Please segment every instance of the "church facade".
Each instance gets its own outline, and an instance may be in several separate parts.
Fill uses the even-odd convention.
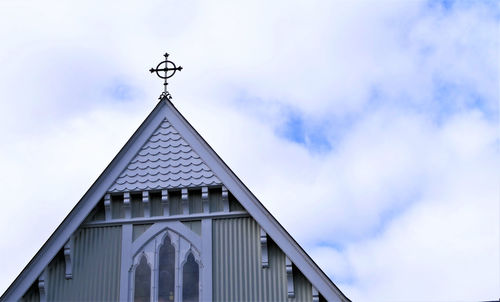
[[[311,259],[185,119],[165,96],[153,110],[113,160],[30,262],[1,297],[0,301],[350,301]]]

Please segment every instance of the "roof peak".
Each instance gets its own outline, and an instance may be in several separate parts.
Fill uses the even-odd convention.
[[[156,129],[124,170],[115,181],[108,191],[113,193],[120,192],[168,189],[179,188],[185,188],[220,185],[221,182],[193,149],[183,138],[170,122],[165,118]]]

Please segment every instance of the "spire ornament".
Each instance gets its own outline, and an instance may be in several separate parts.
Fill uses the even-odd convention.
[[[164,79],[164,90],[160,96],[159,99],[168,98],[170,101],[172,98],[171,94],[167,91],[167,79],[173,76],[176,72],[176,71],[180,71],[184,68],[181,66],[176,67],[176,64],[169,60],[168,59],[169,53],[164,53],[165,60],[159,63],[156,68],[151,68],[149,71],[152,73],[156,73],[158,77]],[[163,74],[161,73],[159,72],[163,72]]]

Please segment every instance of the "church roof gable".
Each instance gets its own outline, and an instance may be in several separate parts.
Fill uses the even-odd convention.
[[[282,250],[309,281],[328,301],[350,301],[324,273],[224,162],[173,105],[170,101],[163,98],[133,135],[46,242],[2,296],[0,301],[18,300],[41,274],[44,269],[82,223],[107,192],[115,192],[156,189],[165,184],[171,188],[184,186],[208,186],[218,184],[225,186],[262,228]],[[159,173],[159,166],[167,169]]]
[[[182,137],[174,127],[165,118],[155,131],[149,138],[134,158],[116,180],[109,190],[111,192],[120,192],[193,187],[210,186],[221,184],[219,180],[203,161],[200,157]]]

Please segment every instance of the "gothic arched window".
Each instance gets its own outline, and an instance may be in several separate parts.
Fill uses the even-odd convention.
[[[199,266],[194,257],[192,253],[190,252],[185,263],[183,267],[183,274],[182,279],[183,277],[182,298],[183,302],[199,302]]]
[[[159,251],[159,270],[158,293],[158,301],[163,302],[170,301],[174,301],[175,282],[175,248],[171,243],[170,238],[166,236],[161,247]]]
[[[203,263],[201,259],[201,239],[199,235],[180,222],[160,222],[153,225],[133,242],[133,247],[130,252],[132,256],[133,269],[129,271],[129,289],[128,301],[140,302],[145,301],[168,302],[194,301],[199,302],[203,294],[203,282],[200,276],[204,269]]]
[[[146,302],[150,301],[151,293],[151,269],[148,263],[145,255],[143,254],[140,261],[138,266],[136,267],[134,280],[135,280],[134,302]]]

